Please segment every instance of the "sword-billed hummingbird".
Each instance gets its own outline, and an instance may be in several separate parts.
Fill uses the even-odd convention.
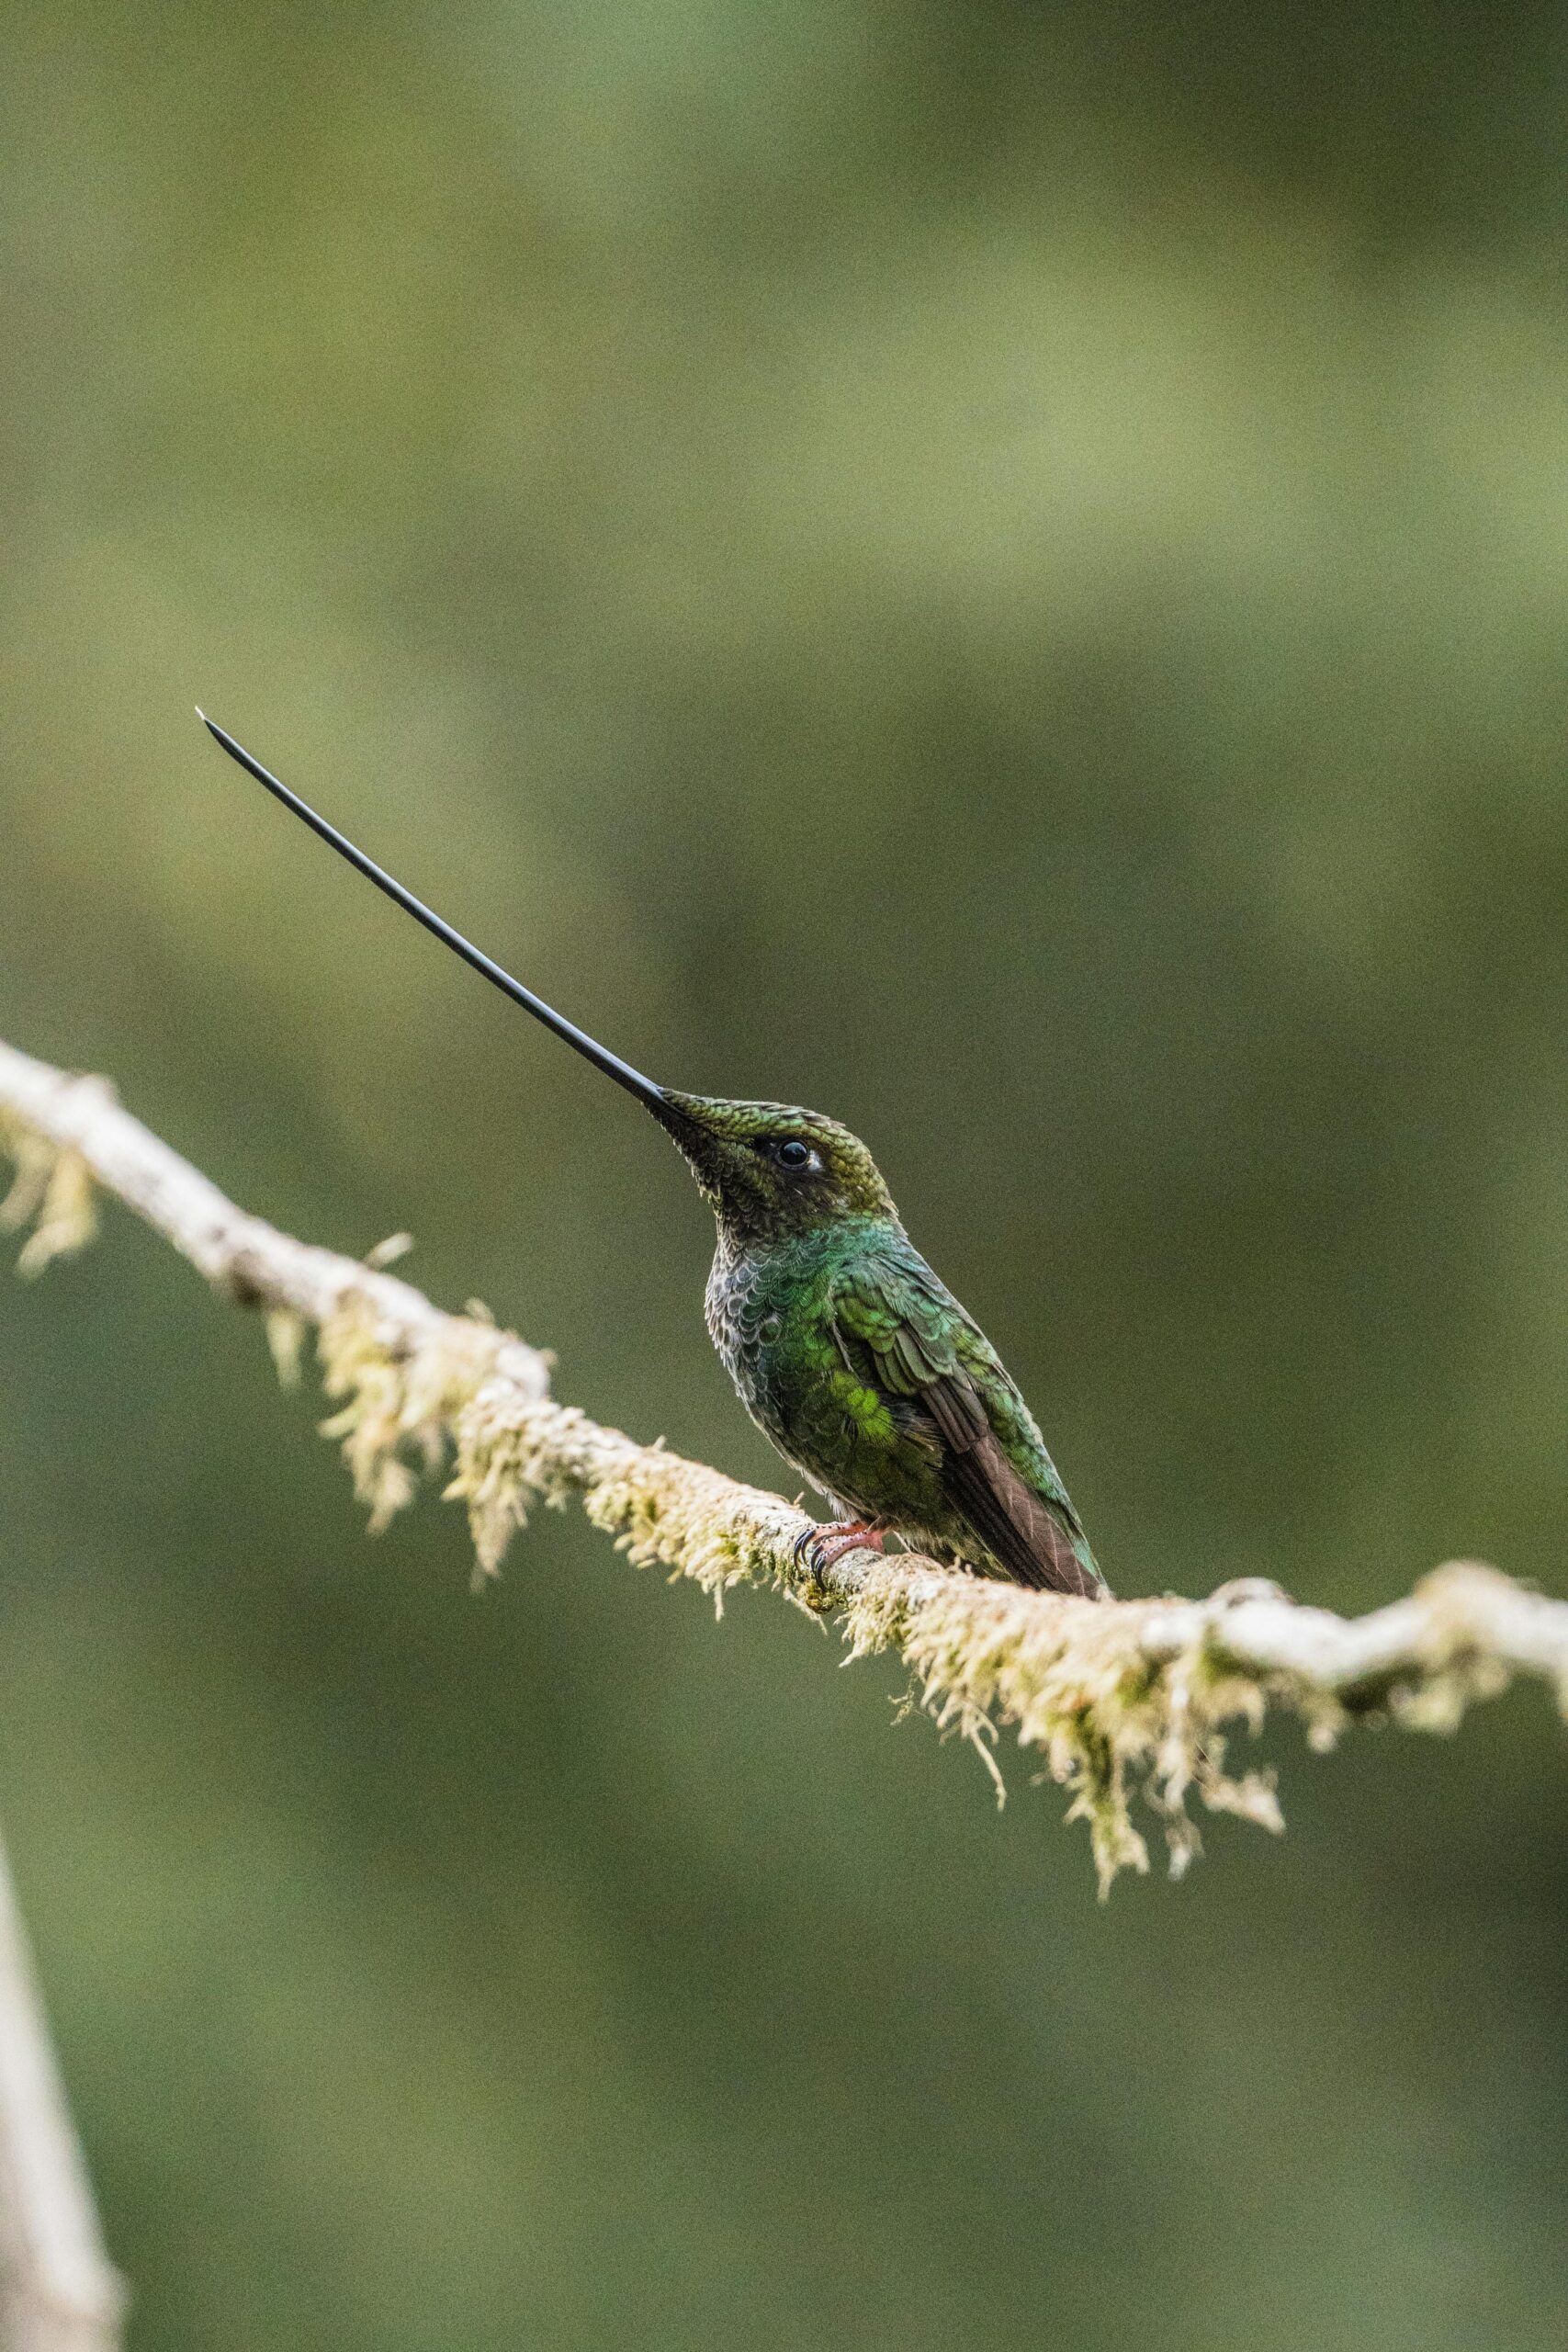
[[[422,924],[642,1103],[673,1139],[716,1217],[717,1245],[705,1295],[712,1339],[751,1419],[840,1516],[811,1543],[818,1566],[860,1544],[878,1548],[890,1532],[968,1568],[1032,1587],[1098,1599],[1107,1592],[1080,1522],[1022,1396],[991,1344],[909,1241],[884,1180],[864,1146],[836,1121],[806,1109],[694,1095],[659,1086],[589,1036],[480,952],[326,821],[201,713],[220,745],[282,803]]]

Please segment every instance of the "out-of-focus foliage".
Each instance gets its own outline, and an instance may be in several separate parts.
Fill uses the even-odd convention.
[[[8,12],[0,107],[8,282],[0,359],[0,1032],[49,1058],[111,1070],[134,1105],[252,1206],[343,1247],[412,1227],[415,1279],[558,1348],[562,1394],[743,1475],[775,1481],[701,1333],[705,1217],[658,1133],[243,786],[189,715],[197,697],[498,954],[658,1076],[819,1103],[871,1140],[915,1231],[1025,1381],[1114,1582],[1135,1591],[1261,1570],[1341,1609],[1371,1604],[1458,1551],[1560,1585],[1568,1297],[1562,1069],[1568,974],[1568,425],[1561,245],[1568,95],[1551,10],[745,4],[113,9],[56,0]],[[460,1525],[431,1506],[369,1547],[341,1475],[253,1340],[119,1219],[98,1251],[0,1302],[0,1798],[90,2152],[146,2347],[1021,2346],[1232,2352],[1546,2352],[1568,2328],[1562,2197],[1562,1753],[1540,1702],[1477,1717],[1457,1746],[1367,1741],[1291,1778],[1286,1845],[1220,1828],[1190,1884],[1125,1891],[1102,1913],[1050,1792],[994,1815],[979,1769],[886,1722],[896,1688],[743,1596],[722,1624],[553,1518],[470,1600]]]

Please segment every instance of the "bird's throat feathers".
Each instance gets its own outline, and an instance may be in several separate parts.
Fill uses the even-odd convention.
[[[883,1179],[864,1145],[836,1121],[804,1108],[694,1096],[665,1090],[654,1113],[682,1153],[728,1242],[743,1249],[852,1221],[874,1220],[897,1225],[897,1213]]]

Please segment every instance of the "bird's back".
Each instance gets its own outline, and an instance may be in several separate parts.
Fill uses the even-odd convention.
[[[894,1221],[877,1219],[838,1224],[742,1251],[720,1243],[707,1293],[709,1329],[749,1412],[773,1442],[812,1482],[856,1516],[1021,1582],[1092,1595],[1106,1589],[1035,1419],[990,1342]]]

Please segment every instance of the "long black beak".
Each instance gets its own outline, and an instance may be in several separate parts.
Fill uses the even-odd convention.
[[[668,1127],[685,1123],[662,1089],[574,1024],[479,950],[327,821],[198,708],[197,715],[222,749],[243,769],[359,872],[486,978],[645,1105]]]

